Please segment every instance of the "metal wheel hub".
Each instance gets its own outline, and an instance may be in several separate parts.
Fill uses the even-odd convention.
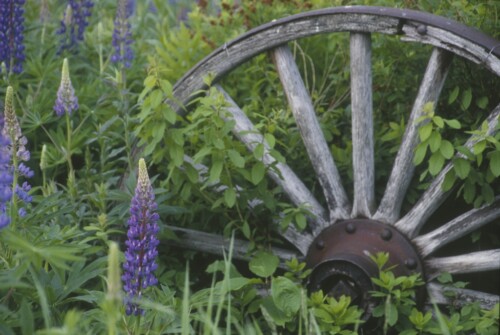
[[[415,248],[406,237],[393,227],[377,221],[365,219],[355,219],[339,222],[323,230],[314,240],[308,252],[306,259],[307,265],[313,269],[309,282],[309,289],[313,291],[322,290],[326,294],[338,298],[343,294],[351,297],[352,303],[364,309],[369,315],[374,303],[370,296],[370,291],[375,289],[370,278],[379,276],[377,266],[370,256],[380,252],[386,252],[390,255],[386,266],[393,267],[392,271],[397,276],[405,276],[417,273],[423,274],[423,265]],[[424,299],[425,290],[417,290],[417,304]]]

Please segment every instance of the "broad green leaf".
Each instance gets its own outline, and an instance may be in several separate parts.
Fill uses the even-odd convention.
[[[440,128],[443,128],[444,126],[444,122],[443,118],[440,117],[440,116],[436,116],[432,118],[433,123]]]
[[[440,133],[438,132],[432,132],[432,133],[428,140],[430,150],[434,153],[440,149],[441,143],[442,138]]]
[[[429,160],[429,172],[434,176],[438,174],[441,170],[443,168],[444,162],[444,158],[439,152],[435,152],[437,153],[432,154]]]
[[[251,237],[251,230],[249,225],[247,221],[244,221],[242,226],[241,229],[243,234],[245,238],[250,239]]]
[[[266,171],[265,165],[261,162],[256,162],[252,168],[251,173],[252,183],[256,185],[264,178],[265,174],[265,169]]]
[[[461,123],[457,120],[453,119],[449,120],[444,119],[444,122],[451,128],[456,129],[460,129],[461,127]]]
[[[245,160],[238,151],[234,150],[235,149],[230,149],[228,152],[228,156],[230,160],[234,165],[235,167],[239,168],[243,168],[245,164]]]
[[[425,157],[427,150],[427,145],[425,144],[421,144],[417,146],[415,153],[414,160],[414,164],[417,165],[421,164],[423,161]]]
[[[172,91],[172,84],[168,81],[164,79],[161,79],[160,82],[160,86],[162,90],[165,95],[170,95]]]
[[[485,183],[485,184],[482,185],[481,190],[481,194],[485,203],[492,203],[494,199],[494,192],[491,186],[490,185]]]
[[[456,158],[453,163],[456,174],[459,178],[463,180],[464,179],[469,175],[470,169],[470,162],[467,160],[463,158]]]
[[[496,151],[492,152],[489,158],[490,158],[489,167],[492,173],[495,177],[499,177],[500,175],[500,151]]]
[[[452,104],[457,98],[460,90],[458,86],[455,86],[455,87],[450,94],[448,98],[448,104]]]
[[[212,165],[210,169],[209,182],[215,182],[219,181],[220,177],[223,167],[223,161],[221,160],[216,160],[212,162]]]
[[[385,309],[385,315],[386,321],[389,326],[394,326],[396,323],[398,319],[398,311],[396,305],[391,302],[389,298],[387,302],[386,300]]]
[[[236,201],[236,193],[234,189],[235,188],[229,187],[231,188],[227,188],[224,192],[224,200],[226,204],[229,208],[232,208],[234,205]]]
[[[427,140],[430,136],[432,132],[433,128],[432,123],[428,123],[419,128],[419,130],[418,130],[421,142],[423,142]]]
[[[264,154],[264,145],[262,143],[258,143],[260,144],[257,144],[254,150],[254,156],[257,160],[261,160]]]
[[[276,326],[284,326],[287,322],[291,320],[293,316],[288,316],[280,309],[276,306],[272,298],[270,296],[263,299],[260,305],[261,311],[264,317],[268,324],[271,329],[276,328]],[[272,334],[278,334],[275,330]]]
[[[300,309],[301,299],[301,293],[300,289],[296,283],[285,277],[278,277],[273,279],[271,286],[271,293],[274,302],[279,309],[283,311],[286,315],[290,316],[296,313]]]
[[[173,109],[167,106],[165,106],[162,111],[164,119],[171,124],[175,124],[175,123],[177,119],[177,115]]]
[[[454,170],[450,170],[446,175],[443,182],[442,187],[443,191],[445,191],[445,192],[451,189],[453,186],[456,180],[456,175]]]
[[[274,148],[275,144],[276,141],[274,136],[270,133],[266,133],[264,136],[270,148]]]
[[[144,86],[147,88],[151,88],[155,86],[156,84],[156,77],[154,76],[148,76],[144,81]]]
[[[474,154],[479,155],[485,150],[487,142],[484,140],[482,140],[473,145]]]
[[[461,99],[461,107],[464,111],[468,109],[470,105],[472,98],[472,92],[470,87],[463,92]]]
[[[475,185],[467,180],[464,185],[464,189],[463,190],[464,200],[469,204],[473,202],[476,195],[476,189]]]
[[[150,99],[150,104],[152,108],[156,108],[157,107],[162,103],[163,99],[163,94],[160,89],[156,89],[152,91],[148,97],[149,101]]]
[[[484,96],[476,100],[476,104],[479,108],[484,110],[488,105],[489,99],[488,101],[488,97]]]
[[[269,252],[265,251],[258,251],[249,263],[249,268],[251,272],[260,277],[267,278],[274,274],[274,273],[278,267],[279,263],[279,258],[275,255]]]
[[[306,225],[306,219],[305,215],[301,213],[297,213],[295,216],[295,221],[297,225],[297,229],[298,227],[300,231],[301,230],[305,229]]]
[[[444,140],[441,142],[440,151],[441,153],[445,159],[451,159],[454,153],[454,148],[451,142],[447,141],[448,140]]]

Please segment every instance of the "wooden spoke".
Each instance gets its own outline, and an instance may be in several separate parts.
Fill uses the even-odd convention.
[[[428,283],[427,288],[431,303],[442,304],[446,304],[454,306],[461,306],[476,301],[478,301],[481,307],[485,309],[491,309],[500,301],[500,297],[497,295],[490,294],[473,290],[455,288],[435,283]]]
[[[167,227],[176,234],[177,239],[171,239],[168,243],[175,246],[181,247],[222,256],[224,254],[229,254],[230,238],[225,238],[220,235],[214,234],[183,228],[172,226]],[[234,259],[245,260],[250,260],[250,255],[248,254],[249,248],[249,242],[237,239],[234,238],[232,255]],[[281,248],[272,248],[272,252],[280,258],[282,265],[284,265],[284,261],[293,259],[294,258],[300,258],[300,254]]]
[[[306,206],[314,217],[311,218],[313,226],[311,227],[313,231],[326,226],[326,216],[325,211],[309,190],[291,169],[288,165],[278,162],[270,153],[270,148],[265,139],[257,130],[248,118],[222,87],[217,86],[217,89],[223,94],[229,105],[227,109],[232,116],[235,122],[235,126],[233,132],[237,138],[245,144],[249,150],[253,152],[258,144],[263,143],[265,148],[262,162],[268,167],[267,171],[269,175],[285,192],[293,203],[298,206]]]
[[[352,217],[364,216],[371,219],[375,203],[374,198],[374,151],[373,128],[372,93],[371,50],[371,38],[370,34],[362,33],[351,33],[350,42],[351,90],[352,130],[353,162],[354,184],[354,195]]]
[[[500,258],[500,249],[490,250],[474,252],[468,254],[456,256],[432,258],[425,261],[428,279],[436,277],[441,273],[445,272],[452,273],[472,273],[498,269]]]
[[[499,195],[491,205],[487,205],[480,208],[471,210],[465,213],[437,229],[414,239],[413,241],[418,247],[421,253],[422,257],[429,255],[437,249],[463,236],[500,217],[500,197]]]
[[[426,103],[431,102],[437,102],[451,62],[450,55],[448,52],[441,49],[435,48],[429,60],[425,74],[422,81],[410,115],[402,142],[400,147],[382,200],[376,214],[374,215],[374,219],[389,223],[393,223],[398,219],[402,203],[408,187],[413,176],[414,168],[413,158],[415,149],[418,143],[418,127],[416,120],[423,115],[423,108]]]
[[[309,157],[324,192],[330,212],[331,220],[340,219],[347,219],[350,214],[350,205],[345,191],[342,185],[339,174],[315,113],[313,104],[301,77],[293,56],[288,46],[282,46],[277,48],[273,52],[273,56],[280,79],[299,129]]]
[[[420,229],[427,220],[443,202],[447,197],[451,191],[444,192],[442,189],[442,184],[446,175],[453,167],[451,163],[448,163],[432,182],[425,192],[424,192],[415,206],[401,219],[395,223],[396,227],[410,238],[414,238]],[[498,119],[500,115],[500,104],[498,104],[486,120],[488,127],[485,135],[492,135],[498,123]],[[473,136],[464,144],[468,148],[472,148],[474,144],[478,142],[478,138]]]

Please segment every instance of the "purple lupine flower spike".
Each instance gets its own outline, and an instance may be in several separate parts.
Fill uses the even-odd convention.
[[[127,294],[126,305],[126,311],[127,315],[137,315],[145,313],[132,300],[141,298],[144,291],[147,287],[157,285],[157,280],[153,272],[157,269],[156,258],[158,254],[157,249],[159,242],[156,236],[159,230],[158,224],[159,216],[156,212],[157,206],[144,159],[139,159],[138,180],[134,196],[131,201],[130,212],[131,215],[128,221],[128,240],[126,241],[127,249],[125,253],[124,274],[121,276],[124,283],[124,289]]]
[[[133,11],[133,8],[130,0],[119,0],[117,8],[116,15],[114,22],[114,29],[112,39],[112,44],[114,48],[114,52],[110,60],[115,63],[122,63],[124,67],[129,68],[134,57],[131,47],[132,41],[131,26],[128,19],[131,15]]]
[[[35,173],[27,166],[23,163],[30,160],[30,153],[26,147],[27,143],[27,139],[22,135],[20,126],[14,108],[14,95],[12,86],[8,86],[6,93],[4,116],[4,123],[2,131],[2,135],[8,139],[9,144],[1,148],[6,149],[9,153],[10,160],[8,164],[8,170],[13,175],[17,175],[17,177],[31,178]],[[14,184],[13,190],[18,199],[27,204],[31,202],[32,198],[28,193],[32,187],[25,181],[23,184],[19,185],[19,181],[12,178],[9,186],[12,192],[12,187]],[[19,214],[22,218],[26,213],[26,210],[22,206],[19,210]]]
[[[25,59],[24,46],[24,35],[24,8],[25,0],[2,0],[0,7],[0,63],[4,62],[7,70],[16,73],[22,72],[22,64]]]
[[[62,72],[60,85],[58,89],[57,96],[54,107],[54,111],[56,112],[57,116],[61,116],[66,113],[70,115],[79,108],[78,102],[78,98],[76,97],[74,89],[72,85],[69,73],[69,67],[67,58],[65,58],[63,62]]]
[[[10,201],[12,196],[12,170],[10,166],[11,157],[9,148],[10,144],[10,141],[8,137],[4,135],[0,127],[0,230],[6,227],[10,224],[10,217],[7,212],[7,205]],[[0,117],[4,118],[2,114]]]
[[[83,41],[84,37],[84,32],[89,23],[89,19],[91,15],[91,11],[94,5],[93,1],[89,0],[68,0],[68,4],[63,18],[60,23],[60,27],[57,33],[62,37],[58,53],[60,54],[64,49],[74,49],[79,41]]]

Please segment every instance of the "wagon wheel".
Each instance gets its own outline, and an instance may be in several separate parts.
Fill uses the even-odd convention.
[[[270,52],[309,157],[324,194],[327,209],[323,207],[313,194],[288,165],[275,161],[267,147],[261,161],[268,167],[268,176],[280,186],[293,204],[309,207],[308,229],[300,232],[292,227],[281,234],[297,250],[277,249],[273,250],[283,259],[298,257],[304,259],[313,270],[309,285],[313,288],[321,288],[335,294],[349,294],[364,307],[368,306],[367,290],[373,289],[369,278],[377,274],[366,253],[389,251],[391,264],[399,265],[394,271],[401,276],[417,271],[425,277],[428,296],[432,302],[446,304],[479,301],[483,307],[491,307],[500,300],[497,295],[468,289],[453,289],[456,294],[454,299],[443,293],[448,289],[434,281],[440,273],[477,273],[499,269],[500,249],[480,251],[446,257],[436,256],[436,250],[500,218],[500,197],[496,197],[492,204],[470,210],[424,233],[420,230],[451,193],[441,188],[446,173],[453,167],[449,164],[436,176],[411,209],[401,215],[402,203],[414,173],[413,155],[418,142],[419,120],[426,102],[437,102],[449,69],[451,58],[456,55],[486,68],[496,77],[500,76],[500,42],[456,22],[437,16],[416,11],[375,7],[356,6],[325,9],[300,14],[277,20],[254,29],[216,50],[200,62],[175,84],[173,92],[175,102],[169,102],[181,116],[189,111],[178,106],[186,106],[197,92],[206,87],[203,80],[210,73],[216,84],[230,72],[258,54]],[[410,114],[404,136],[394,162],[380,203],[375,204],[374,150],[372,101],[371,36],[375,33],[399,36],[401,40],[431,45],[433,49]],[[321,130],[312,102],[287,43],[301,38],[323,33],[348,33],[350,37],[350,52],[353,167],[353,200],[348,197],[330,150]],[[221,86],[216,85],[229,104],[228,110],[235,122],[233,134],[253,152],[257,143],[266,143],[264,138],[241,109]],[[171,227],[179,237],[178,244],[184,247],[220,254],[227,240],[221,236],[183,228]],[[488,133],[494,133],[500,114],[500,103],[484,118],[488,124]],[[244,241],[235,241],[234,257],[244,258],[247,246]],[[471,147],[476,140],[472,137],[464,145]],[[201,170],[207,167],[197,166]]]

